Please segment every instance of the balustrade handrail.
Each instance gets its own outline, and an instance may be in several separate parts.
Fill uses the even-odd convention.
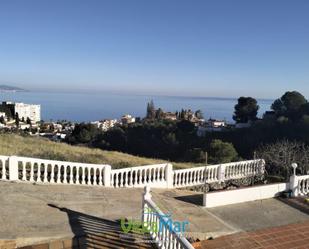
[[[138,166],[131,167],[118,169],[112,169],[112,172],[118,173],[125,172],[132,170],[149,169],[155,168],[162,167],[167,165],[167,163],[162,163],[164,164],[154,164],[150,165]]]
[[[45,159],[29,157],[13,156],[19,161],[28,161],[26,160],[32,161],[36,163],[44,163],[48,164],[61,165],[65,166],[69,165],[81,167],[98,167],[107,166],[107,164],[99,164],[85,163],[77,162],[65,161],[57,160]]]
[[[296,176],[298,180],[304,180],[309,179],[309,175],[304,175],[298,176],[299,175]]]
[[[177,247],[177,248],[190,249],[194,249],[194,248],[191,244],[180,232],[176,232],[173,224],[169,224],[169,220],[166,216],[155,203],[151,198],[150,189],[147,185],[144,189],[143,202],[143,215],[144,217],[145,204],[149,205],[150,208],[155,212],[157,217],[159,217],[160,221],[162,221],[168,226],[166,226],[168,229],[170,233],[174,235],[178,243],[180,243],[181,247]]]
[[[219,164],[215,165],[208,165],[196,167],[183,169],[178,169],[174,170],[174,173],[179,173],[193,171],[204,170],[206,167],[207,169],[210,168],[208,169],[213,168],[217,168],[221,165]]]

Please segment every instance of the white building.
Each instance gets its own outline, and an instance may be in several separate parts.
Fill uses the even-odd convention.
[[[108,129],[112,128],[118,123],[117,119],[107,119],[100,121],[95,121],[90,123],[97,126],[97,128],[103,129],[101,130],[105,131],[110,130]]]
[[[122,116],[121,120],[122,124],[126,124],[135,123],[135,117],[132,116],[128,114],[127,114],[123,116]]]
[[[23,103],[3,102],[2,101],[2,106],[5,106],[9,108],[13,116],[14,115],[15,115],[17,112],[20,119],[24,119],[26,122],[27,118],[30,118],[31,122],[34,123],[39,122],[41,119],[41,109],[40,105],[27,104]]]
[[[226,122],[223,120],[209,119],[208,122],[209,126],[213,128],[225,127],[226,126]]]

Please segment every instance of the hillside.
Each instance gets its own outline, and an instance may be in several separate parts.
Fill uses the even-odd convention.
[[[27,90],[21,88],[7,85],[0,85],[0,91],[7,91],[18,92],[22,92]]]
[[[35,137],[26,137],[14,134],[0,134],[0,155],[14,155],[47,159],[68,161],[89,163],[106,164],[110,164],[114,168],[122,168],[126,167],[160,163],[166,163],[166,161],[141,157],[131,155],[119,152],[111,151],[104,151],[99,149],[95,149],[77,146],[73,146],[66,144],[53,142],[43,138]],[[194,164],[180,163],[173,163],[175,168],[183,168],[192,167]]]

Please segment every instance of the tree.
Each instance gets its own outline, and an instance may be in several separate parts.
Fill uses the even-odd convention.
[[[146,118],[149,119],[155,119],[156,113],[155,106],[153,100],[152,100],[148,103],[147,104],[147,109]]]
[[[305,143],[299,142],[286,140],[282,140],[274,143],[265,144],[260,146],[257,151],[257,157],[262,158],[266,161],[266,169],[269,175],[274,175],[281,176],[287,179],[292,172],[291,164],[296,162],[298,165],[298,169],[302,174],[306,174],[309,169],[309,147],[304,144]]]
[[[181,120],[182,119],[185,119],[185,111],[186,110],[182,109],[179,116]]]
[[[259,107],[257,104],[257,103],[256,99],[249,97],[241,97],[238,99],[238,103],[235,106],[235,110],[233,118],[237,123],[246,123],[249,121],[253,121],[257,119],[257,115]]]
[[[210,144],[209,153],[209,161],[212,163],[227,163],[237,159],[238,155],[232,143],[224,142],[218,139],[214,139]]]
[[[17,112],[15,115],[15,123],[18,128],[19,126],[20,120],[19,115]]]
[[[177,127],[180,131],[188,133],[191,132],[193,132],[195,128],[195,125],[191,122],[187,120],[182,120],[177,123]]]
[[[197,110],[195,113],[196,118],[201,119],[203,119],[203,112],[201,110]]]
[[[304,96],[300,93],[296,91],[291,91],[293,92],[287,92],[280,98],[274,101],[274,102],[271,107],[275,112],[275,113],[278,117],[283,116],[284,116],[294,121],[302,117],[302,112],[307,112],[309,107],[305,105],[308,103]],[[303,113],[306,114],[308,113]]]
[[[31,120],[28,116],[26,122],[26,123],[30,125],[31,125]]]
[[[3,116],[0,117],[0,122],[1,124],[5,124],[5,120]]]
[[[95,138],[101,131],[94,125],[89,123],[88,124],[82,123],[80,124],[76,124],[74,130],[73,130],[71,135],[66,137],[67,142],[74,144],[83,143],[91,143]]]

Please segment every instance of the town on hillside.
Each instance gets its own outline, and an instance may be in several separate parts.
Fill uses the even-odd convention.
[[[67,135],[71,134],[77,123],[75,122],[65,120],[51,121],[45,121],[41,120],[41,105],[15,102],[3,101],[0,106],[0,129],[5,132],[22,131],[31,135],[37,135],[48,138],[55,141],[60,141],[65,139]],[[235,124],[229,123],[225,120],[220,120],[211,118],[205,120],[201,110],[192,111],[191,109],[183,109],[173,112],[165,111],[161,108],[156,109],[153,101],[151,100],[147,105],[146,116],[143,118],[134,116],[129,114],[125,114],[119,119],[104,119],[96,121],[91,121],[90,124],[102,131],[105,132],[114,127],[133,124],[136,123],[140,123],[146,120],[158,121],[163,120],[176,122],[182,120],[190,121],[196,128],[196,132],[198,136],[205,136],[206,132],[217,131],[223,131],[227,129],[240,128],[246,128],[251,126],[253,120],[246,120],[246,122],[236,122]],[[268,112],[264,115],[269,115],[273,112]]]

